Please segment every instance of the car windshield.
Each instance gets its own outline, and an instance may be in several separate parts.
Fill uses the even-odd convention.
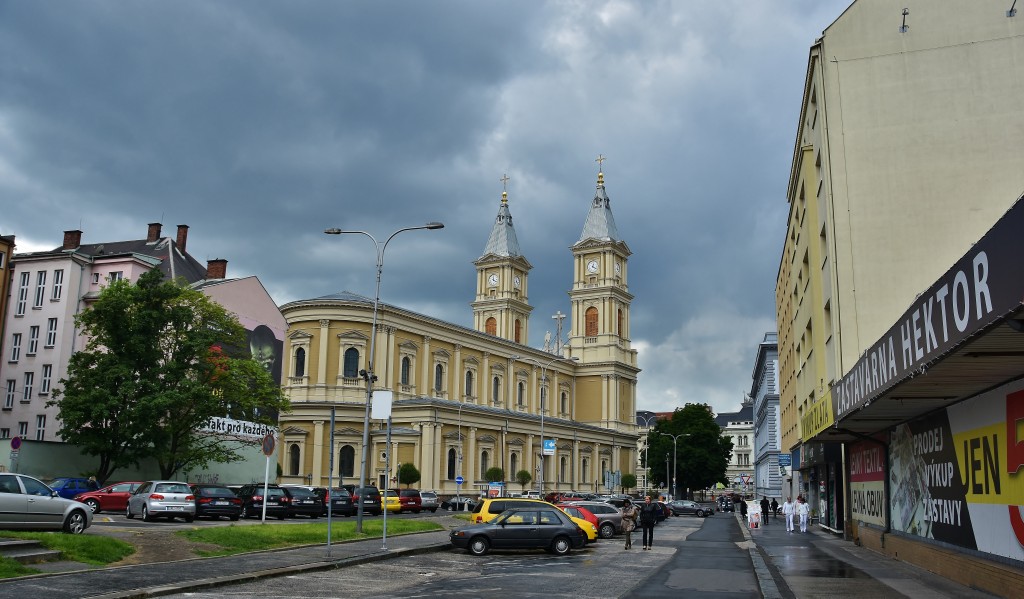
[[[287,490],[292,496],[297,497],[308,498],[314,496],[312,492],[304,488],[299,488],[291,487]]]

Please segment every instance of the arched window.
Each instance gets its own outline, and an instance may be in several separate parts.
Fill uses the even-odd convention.
[[[518,385],[517,396],[517,400],[518,406],[523,407],[525,404],[525,385],[523,382],[519,382]]]
[[[496,336],[497,332],[497,323],[495,318],[491,317],[486,320],[485,327],[485,332],[490,335]]]
[[[518,456],[515,452],[510,455],[510,474],[513,478],[518,472]]]
[[[540,389],[540,409],[542,412],[546,410],[547,388],[542,386]]]
[[[299,377],[305,376],[305,361],[306,353],[304,348],[300,347],[295,350],[295,357],[294,376]]]
[[[473,372],[467,370],[465,376],[465,396],[470,397],[473,395]]]
[[[516,319],[514,325],[514,341],[517,343],[521,343],[521,321],[518,319]]]
[[[339,450],[339,475],[342,477],[354,477],[354,459],[355,455],[353,446],[345,445]]]
[[[482,451],[480,459],[480,478],[483,479],[487,470],[489,469],[489,455],[487,451]]]
[[[494,403],[498,403],[500,395],[500,381],[499,377],[495,376],[492,382],[492,400]]]
[[[563,391],[560,395],[560,405],[562,414],[569,414],[568,406],[567,393]]]
[[[444,370],[442,364],[436,364],[434,374],[434,385],[435,391],[439,393],[443,390]]]
[[[623,312],[620,308],[617,313],[617,335],[621,337],[624,335],[623,324]]]
[[[411,361],[408,356],[404,356],[401,361],[401,368],[400,381],[402,385],[410,385],[410,379]]]
[[[450,448],[448,452],[447,463],[447,480],[453,480],[456,478],[457,452],[455,448]]]
[[[560,459],[560,463],[559,482],[566,482],[568,479],[568,463],[567,458],[563,456]]]
[[[589,458],[582,458],[581,479],[581,483],[589,483],[589,478],[588,474],[589,470]]]
[[[299,475],[300,471],[300,449],[298,444],[292,444],[289,448],[289,474],[293,476]]]
[[[585,336],[590,337],[596,336],[598,333],[598,311],[596,307],[589,307],[585,312]]]
[[[343,376],[347,378],[354,378],[358,376],[359,364],[359,351],[355,348],[350,348],[345,351],[344,358]]]

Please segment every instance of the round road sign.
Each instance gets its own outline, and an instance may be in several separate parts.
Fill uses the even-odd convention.
[[[264,455],[269,457],[274,453],[275,445],[275,437],[271,434],[267,434],[262,441],[262,451]]]
[[[10,445],[13,450],[18,450],[22,444],[22,440],[20,436],[15,436],[10,440]]]
[[[458,485],[462,485],[464,482],[464,478],[461,476],[457,476],[455,480],[456,484]]]

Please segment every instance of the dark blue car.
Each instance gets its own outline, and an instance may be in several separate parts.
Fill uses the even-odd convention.
[[[47,485],[61,496],[67,499],[74,499],[78,494],[98,490],[99,488],[98,484],[94,479],[74,477],[59,477],[46,482]]]

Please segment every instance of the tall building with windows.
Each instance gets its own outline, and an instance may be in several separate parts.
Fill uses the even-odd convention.
[[[754,474],[755,492],[756,496],[784,497],[782,487],[782,476],[784,472],[788,473],[788,466],[784,470],[780,465],[779,398],[777,385],[778,367],[777,334],[769,331],[758,346],[752,376],[752,383],[749,396],[752,400],[752,409],[754,421]]]
[[[360,372],[368,369],[368,352],[374,347],[374,390],[393,392],[391,446],[387,445],[386,422],[373,419],[366,462],[368,481],[393,486],[400,464],[413,463],[422,474],[418,486],[445,494],[475,493],[486,488],[485,474],[490,467],[501,467],[510,492],[525,489],[603,491],[622,474],[634,474],[637,454],[636,397],[637,359],[629,338],[628,248],[617,232],[601,172],[581,236],[572,247],[573,280],[568,281],[573,321],[568,345],[561,355],[527,345],[530,311],[528,277],[532,267],[517,241],[508,194],[504,191],[481,257],[474,262],[476,285],[471,329],[386,303],[379,303],[376,329],[372,329],[374,300],[349,292],[291,302],[281,307],[288,324],[284,387],[293,409],[280,417],[284,448],[282,460],[283,481],[327,484],[328,477],[357,484],[363,458],[362,439],[367,385]],[[525,486],[515,482],[517,473],[525,471],[532,480]],[[336,425],[330,429],[332,408]]]
[[[10,295],[11,269],[11,260],[15,247],[15,235],[8,236],[0,235],[0,356],[2,356],[6,337],[5,330],[7,308]]]

